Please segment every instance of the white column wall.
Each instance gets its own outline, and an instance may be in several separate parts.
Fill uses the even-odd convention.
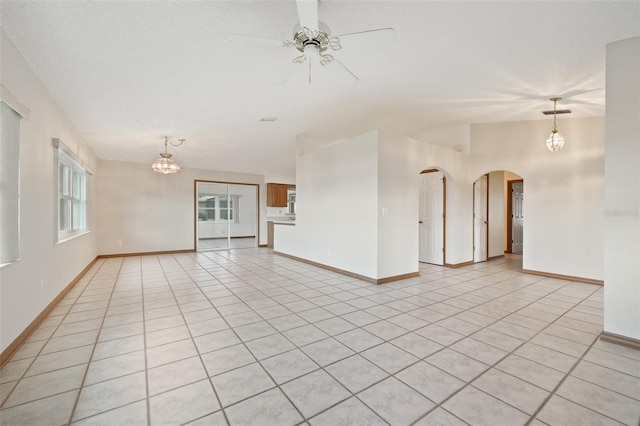
[[[604,314],[604,331],[640,340],[640,73],[640,37],[608,44],[607,49],[606,90],[606,139],[605,180],[604,277],[605,281]]]
[[[412,149],[416,146],[416,142],[408,139],[381,133],[379,142],[378,173],[378,245],[378,278],[386,278],[411,273],[418,272],[418,240],[419,236],[418,221],[419,198],[418,173],[413,166]]]
[[[371,278],[378,278],[377,258],[378,240],[377,230],[378,210],[378,132],[374,131],[355,138],[312,151],[297,158],[296,184],[297,208],[296,226],[275,226],[273,250]]]
[[[183,168],[180,173],[173,175],[164,175],[152,172],[149,164],[143,164],[117,161],[99,160],[99,170],[98,189],[100,196],[98,202],[98,254],[134,253],[193,249],[195,224],[194,180],[203,180],[260,184],[260,211],[266,211],[266,194],[262,175],[258,175]],[[266,215],[260,214],[260,244],[266,244]],[[122,242],[121,246],[117,245],[118,241]]]
[[[525,182],[523,269],[532,270],[599,280],[603,280],[603,239],[604,139],[604,117],[558,119],[558,127],[566,142],[563,150],[553,153],[547,150],[545,143],[552,126],[551,120],[471,125],[471,161],[470,176],[474,179],[487,172],[498,170],[509,170],[522,176]]]
[[[56,168],[54,164],[54,150],[51,139],[59,138],[94,169],[98,162],[90,149],[80,138],[75,128],[30,68],[4,32],[0,30],[0,49],[2,56],[0,67],[1,84],[20,102],[30,110],[30,121],[21,120],[20,131],[20,236],[19,261],[0,269],[0,351],[4,351],[46,307],[96,256],[96,180],[97,176],[89,176],[87,183],[87,220],[90,233],[56,245],[53,238],[57,230],[55,197],[57,193]]]

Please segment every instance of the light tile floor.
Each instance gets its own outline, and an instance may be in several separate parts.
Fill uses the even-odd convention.
[[[421,277],[377,286],[273,254],[269,249],[241,249],[228,251],[99,260],[0,371],[1,425],[159,425],[182,424],[215,425],[440,425],[537,425],[638,424],[640,417],[640,351],[598,341],[603,319],[603,287],[521,274],[519,259],[500,259],[454,270],[421,264]]]

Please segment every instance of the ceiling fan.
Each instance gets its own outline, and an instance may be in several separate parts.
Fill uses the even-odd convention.
[[[309,72],[307,77],[310,85],[312,81],[312,67],[314,63],[319,64],[323,67],[333,67],[341,69],[344,77],[350,84],[354,84],[360,79],[330,52],[342,50],[341,40],[353,39],[354,43],[356,42],[376,45],[395,40],[395,30],[390,27],[373,29],[338,35],[332,35],[328,26],[318,20],[318,0],[296,0],[299,22],[294,28],[293,38],[280,42],[280,41],[258,36],[228,33],[225,38],[230,41],[249,41],[253,42],[257,40],[276,46],[296,49],[299,54],[292,59],[292,64],[307,64]],[[298,71],[298,67],[293,71]],[[290,74],[285,81],[289,79]]]

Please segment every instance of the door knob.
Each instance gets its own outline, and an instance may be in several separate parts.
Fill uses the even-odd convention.
[[[423,222],[424,221],[419,221],[419,224],[422,224]]]

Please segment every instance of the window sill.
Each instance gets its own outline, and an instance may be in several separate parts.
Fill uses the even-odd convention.
[[[18,258],[16,260],[5,263],[0,264],[0,269],[1,269],[8,266],[18,263],[22,260]]]
[[[80,233],[68,236],[66,236],[62,239],[58,240],[54,245],[56,245],[61,244],[66,242],[83,236],[91,233],[90,229],[85,231],[83,231]]]

